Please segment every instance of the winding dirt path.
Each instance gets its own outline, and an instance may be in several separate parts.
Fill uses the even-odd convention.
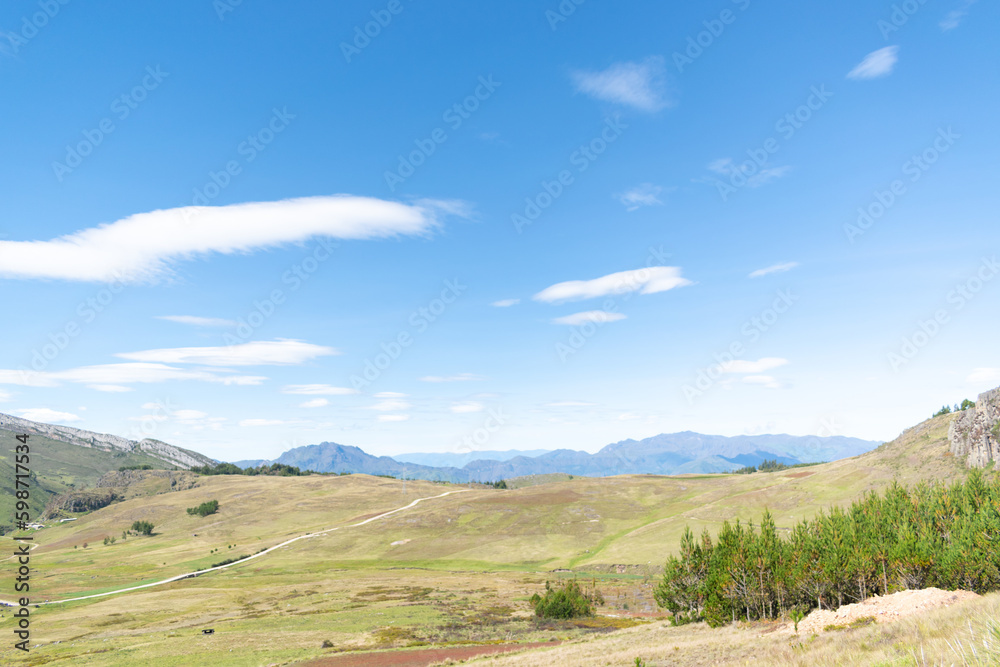
[[[174,576],[160,581],[85,596],[35,603],[37,606],[59,604],[68,602],[84,600],[120,594],[162,585],[243,564],[264,556],[275,550],[289,545],[300,540],[319,536],[343,529],[361,526],[411,508],[423,501],[441,498],[452,494],[466,492],[470,489],[454,490],[436,496],[417,499],[405,506],[379,514],[357,523],[309,533],[296,537],[232,563]],[[0,599],[0,605],[11,607],[18,606],[15,602]]]

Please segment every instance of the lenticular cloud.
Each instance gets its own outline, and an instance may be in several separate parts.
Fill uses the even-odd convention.
[[[97,282],[154,282],[169,272],[171,263],[213,253],[247,253],[266,248],[320,237],[353,240],[428,233],[435,225],[439,214],[452,210],[455,203],[426,201],[413,205],[355,196],[323,196],[212,207],[193,206],[142,213],[47,241],[0,241],[0,276],[8,278],[45,278]]]

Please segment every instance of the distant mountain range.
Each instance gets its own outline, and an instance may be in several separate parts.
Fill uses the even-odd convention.
[[[854,456],[875,448],[881,443],[839,436],[829,437],[778,435],[763,435],[730,437],[682,432],[655,436],[642,440],[625,440],[606,446],[594,454],[569,449],[517,451],[484,451],[460,453],[414,453],[394,457],[370,455],[357,447],[328,442],[290,449],[274,460],[247,460],[233,462],[244,467],[276,462],[318,472],[359,473],[461,483],[472,481],[489,482],[521,476],[562,473],[584,476],[606,476],[622,474],[670,474],[726,472],[770,459],[789,464],[828,461]],[[146,439],[139,441],[62,426],[49,425],[0,413],[0,433],[30,433],[63,443],[112,454],[111,458],[161,462],[181,468],[215,464],[209,457],[156,440]],[[94,472],[110,464],[94,463]]]
[[[789,464],[828,461],[854,456],[875,448],[882,443],[840,436],[827,437],[778,435],[741,436],[731,437],[682,432],[673,434],[663,434],[642,440],[626,440],[606,446],[594,454],[576,450],[484,452],[461,454],[411,454],[394,457],[373,456],[356,447],[327,442],[288,450],[275,460],[236,461],[241,467],[277,462],[319,472],[352,472],[460,483],[471,481],[489,482],[521,476],[555,473],[565,473],[586,476],[606,476],[622,474],[670,474],[727,472],[770,459]]]

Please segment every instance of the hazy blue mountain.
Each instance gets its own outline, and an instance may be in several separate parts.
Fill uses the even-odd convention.
[[[608,445],[595,454],[571,449],[558,449],[541,453],[512,451],[475,453],[478,458],[461,465],[431,465],[432,462],[460,463],[467,454],[417,454],[395,457],[373,456],[356,447],[327,442],[288,450],[274,461],[320,472],[355,472],[461,483],[472,481],[493,481],[529,475],[563,473],[585,476],[607,476],[623,474],[673,474],[726,472],[772,459],[787,464],[827,461],[854,456],[877,447],[881,443],[839,436],[829,437],[778,435],[739,436],[731,437],[682,432],[655,436],[642,440],[626,440]],[[273,461],[251,462],[245,461],[240,463],[269,463]]]
[[[391,456],[397,461],[437,467],[462,467],[473,461],[483,461],[487,460],[506,461],[518,456],[535,457],[545,454],[552,450],[540,449],[538,450],[512,450],[502,451],[488,450],[463,453],[409,453]]]

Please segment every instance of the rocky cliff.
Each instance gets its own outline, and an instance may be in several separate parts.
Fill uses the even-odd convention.
[[[199,453],[173,446],[154,439],[145,439],[139,442],[118,436],[98,433],[70,427],[46,424],[0,413],[0,429],[33,435],[38,435],[69,444],[106,451],[142,452],[182,468],[215,464],[213,460]]]
[[[951,423],[949,429],[949,438],[951,445],[951,452],[957,457],[964,458],[968,467],[983,467],[1000,458],[1000,387],[979,395],[974,408],[970,408],[960,413]]]

